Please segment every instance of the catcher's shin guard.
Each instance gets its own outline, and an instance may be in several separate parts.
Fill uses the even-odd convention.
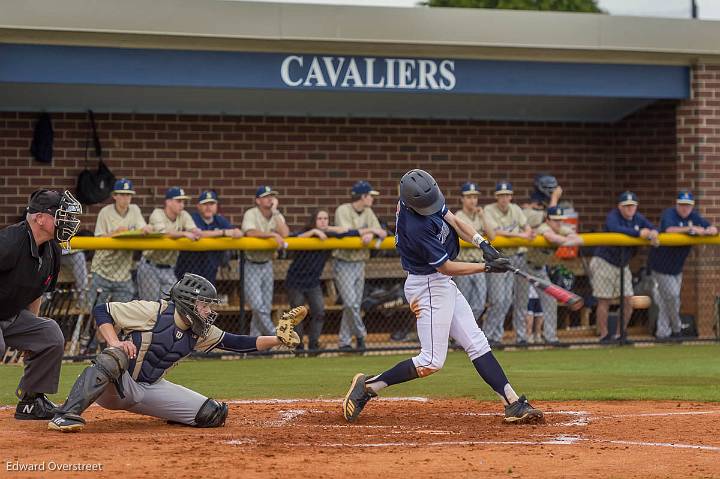
[[[88,367],[83,371],[75,382],[64,404],[57,409],[56,417],[68,414],[78,416],[92,404],[105,390],[110,383],[114,384],[118,387],[118,391],[122,392],[120,379],[130,363],[128,357],[122,349],[111,347],[107,347],[93,361],[93,365]]]
[[[198,411],[195,418],[195,426],[203,428],[220,427],[224,425],[228,412],[228,405],[223,402],[219,402],[209,397],[203,404]]]

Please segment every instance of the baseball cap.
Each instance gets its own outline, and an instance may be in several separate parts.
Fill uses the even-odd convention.
[[[695,203],[693,194],[687,191],[681,191],[678,195],[676,202],[678,204],[683,204],[694,205]]]
[[[179,187],[171,187],[166,191],[165,198],[167,199],[186,200],[191,198],[186,195],[183,189]]]
[[[351,192],[353,195],[357,195],[368,194],[375,196],[379,195],[378,191],[374,190],[369,182],[361,180],[355,183],[352,187]]]
[[[567,218],[565,210],[559,207],[555,206],[551,207],[547,207],[547,213],[548,219],[555,220],[560,220],[565,219]]]
[[[259,186],[257,190],[256,189],[255,197],[257,198],[261,198],[270,195],[278,195],[279,193],[271,188],[270,186],[264,186],[266,185],[262,186]]]
[[[57,191],[45,189],[41,189],[32,193],[26,210],[30,213],[46,213],[52,215],[54,215],[61,203],[62,195]]]
[[[198,204],[203,204],[212,202],[217,203],[218,201],[218,196],[216,192],[212,190],[206,190],[201,193],[198,200]]]
[[[629,191],[624,191],[626,192],[621,193],[618,199],[618,203],[622,206],[629,205],[638,205],[638,199],[637,195],[633,192]]]
[[[495,191],[495,195],[509,194],[513,194],[513,190],[512,185],[510,182],[502,181],[503,182],[498,182],[496,185]]]
[[[116,181],[114,186],[113,193],[135,194],[136,193],[133,189],[133,185],[132,181],[128,179],[123,178]]]
[[[475,183],[471,182],[465,182],[461,187],[461,194],[465,196],[466,195],[479,195],[479,191],[477,186]]]

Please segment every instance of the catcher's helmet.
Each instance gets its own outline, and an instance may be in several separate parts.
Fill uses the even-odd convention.
[[[430,174],[423,170],[417,169],[413,169],[405,174],[400,181],[400,196],[402,201],[409,207],[421,215],[428,216],[433,214],[441,210],[445,203],[445,199],[436,182]]]
[[[212,305],[216,305],[219,303],[215,286],[209,281],[203,277],[192,273],[185,273],[183,277],[173,285],[169,293],[171,300],[175,303],[176,309],[180,314],[190,322],[193,333],[199,336],[206,336],[210,328],[217,318],[217,313],[211,309]],[[206,314],[202,314],[198,309],[198,303],[204,303],[208,308]]]
[[[558,186],[557,180],[554,176],[547,174],[540,174],[536,176],[534,183],[535,190],[541,194],[547,202],[549,200],[553,192]]]

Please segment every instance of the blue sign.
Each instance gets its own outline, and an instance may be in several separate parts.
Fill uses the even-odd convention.
[[[684,99],[689,97],[689,68],[682,66],[479,60],[443,58],[422,58],[266,53],[167,50],[2,44],[0,48],[0,83],[21,83],[114,85],[259,89],[408,92],[450,94],[481,94]]]

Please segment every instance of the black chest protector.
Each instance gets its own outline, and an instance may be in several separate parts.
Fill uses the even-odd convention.
[[[189,328],[187,331],[176,326],[174,318],[175,306],[171,301],[164,312],[158,312],[157,321],[151,333],[151,338],[148,345],[147,332],[137,331],[132,332],[132,340],[138,351],[138,357],[131,361],[128,370],[137,382],[153,383],[160,379],[167,369],[192,352],[198,339]],[[142,360],[139,373],[136,378],[134,373],[138,359]]]

